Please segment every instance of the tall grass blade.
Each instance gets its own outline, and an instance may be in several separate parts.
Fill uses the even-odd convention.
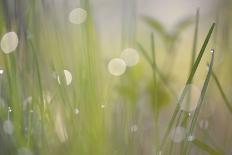
[[[216,150],[207,144],[203,142],[198,139],[194,139],[192,142],[194,145],[206,152],[211,155],[223,155],[223,153],[222,153],[217,150]]]
[[[199,115],[201,108],[203,104],[204,98],[207,90],[211,75],[212,71],[212,69],[214,61],[214,50],[211,50],[212,56],[211,54],[211,59],[208,72],[205,80],[204,83],[203,87],[201,91],[200,97],[198,101],[197,107],[194,113],[193,118],[191,122],[190,127],[188,134],[188,136],[191,136],[193,133],[195,126],[196,128],[197,119]],[[188,141],[185,147],[185,144],[184,146],[184,150],[183,148],[184,153],[182,154],[186,154],[188,147]]]
[[[212,76],[215,82],[222,97],[226,105],[226,106],[232,115],[232,106],[225,94],[221,85],[215,73],[212,71]]]
[[[168,83],[168,82],[165,77],[160,70],[157,65],[158,64],[153,64],[152,60],[153,61],[152,59],[151,59],[146,51],[143,46],[139,43],[137,43],[137,45],[139,49],[139,51],[141,51],[143,55],[148,62],[154,71],[155,69],[158,76],[159,76],[162,82],[167,88],[174,97],[178,96],[177,95],[175,91]]]
[[[193,78],[200,62],[205,50],[211,36],[214,28],[215,27],[215,23],[213,23],[209,31],[203,44],[199,54],[198,55],[198,56],[193,66],[190,74],[187,81],[186,82],[185,88],[184,89],[182,93],[175,109],[170,122],[162,140],[160,149],[162,150],[165,144],[172,127],[175,121],[175,120],[180,108],[180,104],[181,105],[186,94],[186,86],[189,84],[191,84]]]

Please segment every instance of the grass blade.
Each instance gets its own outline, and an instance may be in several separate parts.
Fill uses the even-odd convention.
[[[168,82],[165,77],[160,70],[157,65],[158,64],[153,64],[153,60],[151,59],[150,58],[148,54],[144,48],[140,43],[137,43],[138,48],[139,46],[139,51],[141,51],[143,55],[148,62],[152,68],[152,70],[156,70],[157,75],[158,75],[163,83],[174,97],[178,96],[177,95],[175,91],[168,83]]]
[[[226,105],[226,106],[232,115],[232,106],[229,101],[225,94],[221,85],[215,73],[212,71],[212,76],[216,84],[223,99]]]
[[[191,142],[199,148],[207,152],[208,154],[213,155],[220,155],[224,154],[216,150],[207,144],[197,139],[195,139]]]
[[[212,69],[214,61],[214,50],[211,50],[212,56],[211,54],[211,59],[208,72],[205,80],[204,83],[203,87],[201,91],[200,97],[198,101],[197,107],[194,113],[193,118],[191,122],[190,127],[188,134],[188,136],[191,136],[196,125],[197,120],[202,106],[203,104],[204,98],[207,90],[211,75],[212,71]],[[186,147],[184,144],[183,154],[187,154],[186,153],[188,149],[188,141],[186,145]]]
[[[209,31],[203,44],[199,54],[198,55],[198,56],[192,68],[191,72],[187,81],[186,82],[185,88],[184,89],[182,93],[175,109],[170,122],[163,138],[160,149],[162,150],[165,144],[172,127],[175,121],[177,115],[179,111],[180,106],[183,101],[184,98],[186,94],[186,86],[191,83],[197,69],[203,55],[210,38],[212,34],[213,30],[215,26],[215,23],[213,23]]]

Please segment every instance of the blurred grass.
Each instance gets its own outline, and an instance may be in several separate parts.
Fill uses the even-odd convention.
[[[91,2],[87,0],[80,0],[78,6],[86,10],[88,14],[86,22],[79,25],[72,24],[67,20],[69,11],[75,8],[67,8],[61,5],[61,9],[55,9],[56,1],[50,1],[54,6],[48,5],[46,0],[30,1],[11,1],[3,0],[1,4],[2,10],[0,14],[0,33],[1,37],[9,31],[17,32],[19,39],[18,49],[10,54],[0,53],[1,67],[5,71],[0,76],[0,154],[7,155],[62,155],[66,154],[71,155],[101,155],[105,154],[122,155],[132,154],[137,155],[143,154],[147,155],[158,154],[190,154],[192,150],[197,151],[202,150],[210,154],[229,154],[229,148],[220,149],[212,147],[210,138],[201,140],[203,136],[198,135],[197,123],[204,113],[203,102],[207,102],[208,95],[214,99],[216,91],[220,93],[228,110],[232,112],[229,98],[214,72],[212,72],[213,54],[211,62],[196,109],[189,118],[189,113],[181,111],[180,107],[186,95],[186,86],[202,78],[196,73],[201,68],[200,63],[204,61],[203,57],[208,45],[215,26],[215,22],[211,27],[197,56],[197,45],[202,35],[198,34],[200,21],[198,9],[196,16],[192,47],[185,46],[187,50],[192,48],[190,63],[191,70],[186,81],[184,89],[179,98],[177,90],[174,86],[175,78],[172,72],[185,76],[184,70],[173,70],[180,44],[179,40],[186,29],[191,27],[193,21],[192,17],[183,19],[174,26],[174,31],[170,32],[157,20],[149,16],[142,16],[142,22],[148,24],[153,32],[149,34],[148,43],[141,39],[136,43],[137,28],[136,3],[132,0],[126,2],[122,24],[122,31],[121,50],[128,47],[137,49],[140,55],[140,63],[133,67],[127,67],[126,71],[121,77],[114,77],[107,72],[107,65],[100,44],[100,39]],[[179,125],[186,128],[187,132],[182,142],[175,145],[170,136],[171,130]],[[9,119],[13,124],[13,134],[7,134],[4,127],[4,122]],[[162,51],[159,45],[159,38],[166,49],[165,58],[162,65],[158,64]],[[66,85],[66,78],[63,71],[68,69],[72,74],[72,85]],[[216,83],[216,90],[210,88],[209,78],[211,74]],[[212,138],[220,143],[224,133]],[[220,120],[216,116],[212,116],[211,125]],[[192,135],[196,138],[190,143],[187,138]],[[168,120],[174,105],[176,106],[170,120]],[[207,134],[212,134],[210,130],[206,130]],[[145,46],[149,43],[149,50]],[[115,55],[109,50],[110,55]],[[178,101],[176,105],[171,103]],[[230,126],[224,126],[229,130]],[[231,139],[227,142],[231,145]],[[114,38],[112,36],[112,45]]]

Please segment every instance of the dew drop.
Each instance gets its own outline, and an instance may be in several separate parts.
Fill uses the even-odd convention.
[[[178,127],[174,128],[171,132],[171,137],[172,141],[176,143],[180,143],[184,138],[185,140],[186,134],[186,129],[182,127]]]
[[[12,135],[14,128],[12,122],[9,120],[5,120],[7,121],[4,121],[3,125],[3,129],[6,134],[11,135]]]
[[[108,64],[108,69],[111,74],[115,76],[120,76],[125,73],[126,69],[126,63],[124,62],[125,61],[119,58],[113,58],[113,60],[112,58]]]
[[[81,8],[75,8],[77,9],[73,9],[69,14],[69,21],[73,24],[81,24],[85,22],[87,17],[87,11]]]
[[[140,58],[138,53],[137,50],[136,50],[132,48],[128,48],[124,50],[122,51],[124,52],[122,52],[120,57],[125,61],[126,65],[130,67],[133,66],[134,66],[139,62]]]
[[[6,54],[8,54],[14,51],[14,49],[15,51],[18,45],[18,41],[19,42],[17,34],[14,32],[9,32],[7,33],[2,37],[1,42],[1,47],[2,51]]]

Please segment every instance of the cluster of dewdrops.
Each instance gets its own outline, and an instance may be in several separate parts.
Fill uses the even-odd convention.
[[[131,67],[136,65],[136,63],[137,65],[140,59],[139,55],[136,49],[131,48],[127,48],[123,50],[119,58],[114,58],[109,61],[108,65],[108,69],[109,73],[115,76],[120,76],[124,74],[125,72],[127,67]]]

